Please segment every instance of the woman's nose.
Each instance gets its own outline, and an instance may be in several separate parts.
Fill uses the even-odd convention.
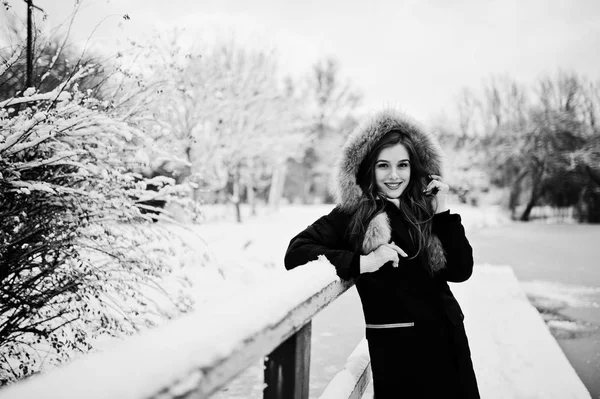
[[[395,178],[399,177],[398,171],[397,168],[391,168],[390,172],[390,176],[391,178]]]

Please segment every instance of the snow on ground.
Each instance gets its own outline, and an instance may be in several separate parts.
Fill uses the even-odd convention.
[[[479,265],[475,269],[473,276],[466,283],[450,285],[467,316],[464,320],[470,343],[473,361],[480,386],[481,396],[488,399],[497,398],[542,398],[547,399],[590,398],[589,393],[577,375],[556,341],[549,332],[541,316],[529,302],[510,267],[504,266]]]

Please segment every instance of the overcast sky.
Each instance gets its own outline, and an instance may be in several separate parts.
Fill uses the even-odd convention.
[[[179,26],[194,35],[206,35],[217,30],[224,35],[234,29],[241,36],[254,42],[277,47],[281,55],[282,67],[295,74],[306,71],[316,59],[332,55],[340,61],[342,74],[364,93],[365,107],[371,109],[393,105],[424,121],[443,112],[453,113],[452,102],[463,86],[480,88],[483,80],[495,74],[507,74],[525,83],[531,82],[542,75],[556,73],[559,68],[576,71],[593,79],[600,79],[600,0],[305,0],[299,1],[243,0],[84,0],[72,34],[76,40],[82,40],[90,35],[95,26],[103,21],[92,37],[95,46],[110,52],[117,38],[144,36],[157,27]],[[74,0],[34,0],[48,15],[47,25],[53,25],[66,19],[74,4]],[[7,0],[13,10],[25,17],[25,3],[21,0]],[[121,17],[127,13],[131,19],[126,21]]]

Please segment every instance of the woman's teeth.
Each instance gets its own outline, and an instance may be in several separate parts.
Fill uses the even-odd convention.
[[[392,190],[398,189],[400,187],[401,183],[385,183],[386,187],[387,187]]]

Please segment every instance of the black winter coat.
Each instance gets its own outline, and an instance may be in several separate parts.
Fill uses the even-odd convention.
[[[409,118],[393,110],[385,110],[362,122],[348,137],[337,159],[332,190],[338,205],[330,214],[322,217],[291,240],[285,259],[286,268],[291,269],[324,255],[333,265],[342,279],[355,278],[364,313],[376,399],[395,398],[449,398],[464,399],[479,398],[478,390],[463,322],[463,314],[447,283],[464,281],[471,275],[473,266],[472,250],[466,237],[459,215],[446,212],[435,215],[432,221],[432,234],[424,245],[427,256],[415,256],[416,250],[409,236],[404,216],[392,202],[386,204],[385,211],[369,220],[357,252],[351,243],[346,230],[352,216],[368,199],[357,179],[362,163],[377,147],[379,141],[390,131],[394,131],[409,139],[411,164],[417,159],[420,166],[410,178],[421,189],[425,189],[425,175],[442,175],[442,152],[436,138]],[[372,273],[360,274],[360,256],[392,241],[408,253],[409,258],[401,258],[397,268],[389,264]]]
[[[432,231],[440,239],[446,258],[446,267],[432,278],[423,265],[421,257],[410,259],[417,252],[408,235],[404,218],[396,206],[389,202],[385,209],[391,229],[391,240],[408,254],[408,258],[400,258],[399,267],[395,268],[389,263],[372,273],[360,274],[360,253],[354,250],[345,233],[351,216],[337,206],[330,214],[322,217],[292,239],[285,256],[285,267],[289,269],[302,265],[323,255],[331,262],[341,279],[355,278],[364,313],[376,398],[459,398],[464,399],[479,398],[478,390],[463,322],[464,314],[446,282],[463,282],[471,276],[473,265],[472,249],[465,235],[460,216],[446,212],[434,215]]]

